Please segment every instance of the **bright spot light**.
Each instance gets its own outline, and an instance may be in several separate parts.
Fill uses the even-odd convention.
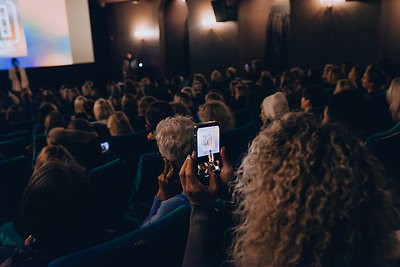
[[[345,2],[345,0],[320,0],[320,4],[330,8],[334,6],[335,5],[340,4]]]
[[[134,33],[134,35],[136,38],[145,39],[157,39],[159,37],[159,33],[157,29],[153,29],[139,28],[141,29],[137,29]]]
[[[208,17],[204,17],[202,21],[202,25],[207,28],[211,28],[215,26],[216,26],[217,23],[215,17],[213,16],[206,16]]]
[[[185,0],[181,0],[181,2],[185,3],[187,1]]]
[[[140,68],[143,67],[143,63],[140,62],[138,65]]]

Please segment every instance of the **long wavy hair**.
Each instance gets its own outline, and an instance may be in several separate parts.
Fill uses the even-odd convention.
[[[302,113],[288,113],[261,132],[252,143],[238,171],[238,177],[234,193],[238,202],[235,212],[239,219],[232,247],[232,259],[237,266],[376,266],[376,262],[382,259],[393,244],[396,214],[387,177],[380,163],[372,155],[368,153],[360,141],[333,125],[320,126],[310,114]]]

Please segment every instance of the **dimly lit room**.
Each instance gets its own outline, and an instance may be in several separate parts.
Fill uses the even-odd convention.
[[[31,266],[241,266],[390,267],[400,265],[400,0],[0,0],[0,267]]]

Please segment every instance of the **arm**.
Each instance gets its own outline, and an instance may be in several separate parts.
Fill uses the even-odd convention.
[[[182,266],[212,266],[217,265],[215,255],[216,248],[215,250],[213,246],[215,243],[213,240],[214,234],[215,222],[216,214],[213,206],[209,205],[192,205],[192,209],[190,219],[190,225],[187,243],[186,247],[185,254]]]

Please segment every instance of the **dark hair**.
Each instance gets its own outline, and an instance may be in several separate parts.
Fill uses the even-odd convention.
[[[297,86],[292,84],[293,85],[288,85],[283,88],[282,91],[285,95],[289,105],[291,111],[294,111],[299,109],[301,104],[301,98],[300,91]]]
[[[140,100],[138,104],[138,111],[139,115],[145,115],[146,111],[151,104],[157,101],[153,96],[146,96],[141,99]]]
[[[386,82],[386,75],[382,69],[379,65],[371,64],[373,65],[369,65],[366,71],[367,77],[368,77],[368,81],[373,83],[374,84],[374,88],[377,89],[381,88]]]
[[[64,117],[57,111],[51,111],[46,115],[44,123],[45,127],[45,134],[49,133],[51,129],[55,128],[56,127],[64,127],[65,125]]]
[[[322,88],[318,86],[312,85],[303,89],[302,94],[303,97],[309,100],[310,100],[310,105],[313,107],[320,107],[324,105],[326,100],[326,98],[323,88]]]
[[[20,106],[16,105],[13,105],[9,107],[6,112],[6,120],[9,122],[15,122],[23,119],[23,112]]]
[[[43,102],[40,106],[37,111],[37,113],[36,120],[37,118],[37,123],[44,123],[45,118],[47,115],[49,113],[53,111],[58,111],[57,107],[53,103],[47,102]]]
[[[15,58],[12,58],[11,60],[13,65],[15,65],[19,63],[19,60]]]
[[[47,145],[49,146],[44,147],[39,154],[36,159],[34,167],[34,173],[38,170],[45,164],[49,161],[55,161],[55,160],[71,164],[76,164],[78,168],[82,168],[83,171],[85,167],[82,167],[77,163],[75,159],[66,148],[60,145]]]
[[[93,131],[92,127],[91,126],[87,120],[82,118],[78,118],[73,120],[72,120],[69,124],[67,128],[73,130],[79,130],[87,132],[89,132]]]
[[[20,205],[19,216],[22,228],[26,235],[30,234],[36,239],[35,243],[39,246],[47,246],[52,245],[63,250],[75,249],[87,246],[99,237],[100,229],[97,224],[98,220],[96,212],[94,195],[91,189],[84,179],[82,169],[73,164],[69,164],[61,161],[49,161],[37,170],[30,179],[24,191]]]
[[[156,101],[150,105],[146,112],[145,119],[146,117],[146,122],[148,126],[150,131],[154,131],[156,128],[159,122],[164,119],[171,116],[174,116],[174,112],[171,106],[167,103],[163,101]]]

